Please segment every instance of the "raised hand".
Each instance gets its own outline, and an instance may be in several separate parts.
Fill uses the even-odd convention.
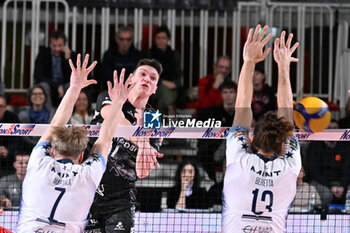
[[[147,176],[155,167],[159,168],[159,164],[156,158],[160,158],[164,156],[164,154],[160,153],[150,145],[148,141],[138,142],[137,144],[139,148],[136,163],[136,168],[137,174],[139,178],[143,178]]]
[[[292,57],[293,52],[294,52],[299,45],[298,41],[290,48],[293,35],[294,34],[290,33],[285,44],[285,36],[286,32],[284,31],[283,31],[280,38],[276,38],[274,44],[274,59],[278,65],[285,65],[289,66],[290,62],[298,62],[298,58]]]
[[[87,65],[89,60],[89,56],[88,54],[86,55],[82,66],[81,65],[81,56],[82,55],[78,54],[77,59],[77,67],[75,68],[71,59],[69,61],[70,66],[72,71],[71,76],[70,82],[70,86],[74,87],[78,87],[82,89],[87,86],[92,85],[90,84],[95,84],[98,82],[95,80],[89,80],[87,79],[89,74],[94,68],[98,62],[94,61],[87,69]]]
[[[107,83],[108,89],[109,98],[110,97],[112,101],[115,100],[117,100],[123,103],[127,100],[130,90],[132,89],[135,84],[136,83],[131,84],[131,79],[132,74],[130,74],[128,80],[127,80],[124,85],[124,81],[125,69],[122,69],[119,80],[118,82],[118,78],[117,71],[114,71],[113,76],[114,85],[112,88],[112,84],[109,80]]]
[[[263,38],[267,31],[269,27],[266,25],[260,33],[259,32],[261,26],[259,25],[258,24],[253,35],[253,31],[252,27],[249,31],[246,43],[245,43],[243,51],[243,57],[244,61],[251,61],[255,63],[257,63],[261,61],[263,61],[270,51],[270,48],[265,49],[265,51],[263,51],[264,46],[268,43],[268,41],[272,38],[273,34],[271,33],[263,39]]]

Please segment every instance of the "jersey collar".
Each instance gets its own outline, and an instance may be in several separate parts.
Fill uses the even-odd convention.
[[[266,163],[270,161],[272,161],[276,159],[277,157],[276,156],[272,156],[269,158],[268,158],[264,156],[259,153],[255,154]]]
[[[57,162],[65,164],[70,163],[74,164],[72,160],[70,159],[59,159],[61,160],[56,160]]]

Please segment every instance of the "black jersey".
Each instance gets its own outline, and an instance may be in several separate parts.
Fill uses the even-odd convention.
[[[94,201],[91,210],[91,214],[96,218],[100,216],[107,215],[126,209],[136,205],[136,192],[135,183],[137,179],[136,168],[136,159],[138,150],[138,146],[132,142],[121,137],[113,138],[108,157],[107,167],[99,186],[96,192]],[[91,124],[102,124],[103,120],[101,114],[101,110],[104,105],[112,103],[106,90],[99,95],[97,100],[95,114]],[[136,110],[134,106],[128,101],[123,106],[122,111],[125,117],[132,125],[136,125],[137,121],[135,116]],[[159,150],[160,144],[160,140],[151,140],[150,143],[156,150]],[[91,138],[89,142],[89,147],[90,149],[97,138]]]

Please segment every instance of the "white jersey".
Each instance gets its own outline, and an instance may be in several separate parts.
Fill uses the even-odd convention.
[[[82,164],[74,164],[70,159],[54,160],[49,153],[49,149],[51,146],[49,142],[41,142],[33,150],[30,157],[25,178],[23,182],[23,187],[21,204],[17,232],[48,232],[52,233],[83,232],[88,220],[88,215],[90,207],[93,201],[96,189],[106,168],[106,163],[102,155],[98,154],[94,154]]]
[[[297,177],[301,168],[300,146],[296,137],[291,137],[284,146],[285,150],[281,156],[268,159],[259,154],[254,154],[249,151],[249,146],[248,131],[244,128],[235,126],[229,134],[227,141],[227,147],[226,154],[227,166],[224,180],[223,197],[222,228],[222,232],[229,233],[261,232],[268,233],[286,232],[286,218],[296,193],[296,185]]]

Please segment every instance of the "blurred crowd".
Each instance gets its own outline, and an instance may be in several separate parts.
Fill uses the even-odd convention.
[[[187,95],[183,97],[185,87],[181,86],[182,75],[179,53],[168,45],[171,37],[169,29],[165,26],[159,26],[154,32],[154,44],[147,52],[141,52],[134,47],[133,29],[129,27],[121,27],[116,34],[114,42],[104,54],[100,66],[100,86],[98,92],[106,89],[106,82],[112,80],[114,70],[120,73],[122,68],[126,68],[126,78],[130,75],[138,61],[143,58],[154,58],[162,64],[163,70],[158,83],[158,90],[151,98],[149,104],[155,109],[159,109],[162,114],[175,115],[185,109],[196,119],[204,121],[210,119],[220,120],[222,127],[231,127],[234,119],[237,84],[231,79],[231,58],[225,55],[219,56],[212,66],[211,72],[198,80],[198,90],[195,94],[196,98]],[[194,154],[187,156],[179,152],[172,162],[177,165],[177,169],[172,170],[171,178],[174,185],[167,190],[166,207],[180,210],[193,209],[214,209],[219,210],[221,205],[222,178],[225,171],[225,150],[226,146],[223,140],[214,140],[206,139],[194,141],[195,145],[189,145],[190,138],[184,147],[195,147]],[[315,206],[328,208],[334,204],[344,205],[350,182],[350,143],[337,141],[313,141],[309,143],[302,143],[303,168],[300,174],[297,184],[297,193],[292,210],[296,211],[315,211]],[[7,105],[9,100],[4,93],[0,93],[0,123],[21,123],[48,124],[69,85],[70,72],[69,59],[76,63],[77,53],[68,48],[65,34],[60,31],[53,31],[49,39],[49,47],[41,49],[36,59],[34,72],[35,84],[27,91],[27,106],[20,107],[16,113],[9,110]],[[22,182],[24,178],[30,153],[37,141],[38,137],[20,137],[0,136],[0,207],[10,208],[19,206]],[[266,82],[264,64],[256,65],[253,80],[254,91],[252,104],[254,123],[266,112],[276,110],[276,91]],[[75,105],[74,111],[70,120],[70,124],[89,124],[94,114],[94,107],[96,90],[83,89]],[[346,109],[347,116],[339,121],[332,119],[328,129],[350,128],[350,100]],[[210,185],[203,185],[203,179],[211,181]],[[165,152],[164,162],[168,159]],[[168,147],[165,141],[163,147]],[[313,206],[311,210],[310,201]]]

